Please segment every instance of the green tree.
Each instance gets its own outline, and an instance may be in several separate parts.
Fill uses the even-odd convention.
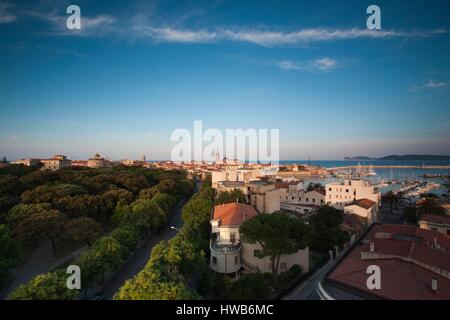
[[[10,209],[9,213],[8,211],[7,222],[12,225],[13,225],[19,222],[36,214],[42,213],[46,213],[52,210],[51,204],[45,203],[39,203],[37,204],[19,204]]]
[[[349,235],[341,229],[344,215],[343,211],[338,210],[330,206],[323,206],[316,210],[316,213],[311,216],[309,220],[309,225],[312,231],[311,246],[312,249],[320,252],[326,252],[334,249],[334,246],[341,246],[349,240]]]
[[[77,185],[69,184],[44,184],[46,185],[41,185],[31,190],[24,191],[21,196],[23,203],[53,203],[57,200],[63,197],[80,195],[82,194],[86,194],[86,191],[81,187]]]
[[[382,202],[385,202],[389,204],[390,212],[392,213],[394,204],[397,208],[399,200],[399,196],[395,193],[392,191],[390,191],[383,195],[382,196]]]
[[[166,193],[172,195],[174,195],[178,193],[178,187],[175,181],[171,179],[165,179],[161,181],[156,187],[161,193]]]
[[[9,228],[5,225],[0,225],[0,287],[1,287],[8,275],[8,270],[19,262],[22,254],[22,251],[19,242],[12,238],[10,232]]]
[[[77,290],[72,290],[68,289],[66,284],[67,278],[67,274],[65,274],[64,270],[60,270],[36,276],[26,284],[21,286],[9,295],[8,299],[11,300],[72,300],[78,297],[79,291]]]
[[[148,232],[151,231],[156,232],[167,220],[167,218],[163,211],[156,203],[151,200],[143,200],[139,199],[131,204],[131,212],[125,213],[122,223],[134,226],[139,232],[139,234],[143,234],[144,236],[148,236]]]
[[[234,190],[220,192],[217,196],[215,203],[216,204],[224,204],[233,202],[237,201],[240,203],[245,203],[246,201],[246,197],[243,192],[239,189],[232,189]]]
[[[21,221],[13,230],[14,233],[18,238],[23,240],[28,243],[44,239],[50,239],[54,253],[56,253],[56,242],[60,239],[64,232],[64,228],[68,218],[56,210],[51,210],[46,212],[35,214]]]
[[[157,193],[151,200],[159,206],[168,217],[170,213],[176,202],[176,201],[174,197],[164,193]]]
[[[91,218],[84,217],[80,217],[69,221],[65,227],[66,234],[74,240],[84,242],[89,246],[102,234],[102,230],[101,225]]]
[[[190,196],[194,193],[195,187],[193,181],[187,179],[183,179],[178,182],[178,193],[186,197]]]
[[[272,275],[275,284],[278,272],[280,257],[284,254],[291,254],[295,253],[299,250],[307,247],[309,239],[309,232],[307,227],[301,220],[294,218],[282,213],[275,213],[271,214],[261,214],[251,219],[245,221],[240,228],[240,234],[243,241],[254,244],[259,243],[263,249],[256,254],[260,258],[269,256],[272,263]]]
[[[119,300],[190,300],[198,298],[195,292],[189,289],[181,275],[172,279],[168,278],[163,275],[162,271],[155,267],[148,266],[135,277],[129,280],[120,288],[119,292],[115,295],[114,299]]]
[[[305,191],[312,191],[325,192],[325,187],[320,183],[314,183],[310,182],[307,187],[307,190]]]
[[[138,236],[136,231],[134,228],[127,226],[123,226],[125,227],[119,227],[113,230],[110,234],[110,236],[118,241],[121,245],[126,247],[130,252],[135,250],[137,248],[138,242]]]
[[[420,199],[417,204],[417,212],[420,218],[425,214],[443,215],[445,214],[445,210],[442,206],[437,200],[436,198],[430,197],[426,197],[421,199]]]
[[[185,239],[183,235],[179,235],[166,242],[161,242],[153,248],[151,257],[148,263],[157,265],[168,275],[176,273],[179,273],[186,276],[190,275],[199,262],[200,256],[201,256],[194,246]]]
[[[408,206],[410,207],[406,207],[403,212],[404,216],[405,219],[408,223],[417,224],[418,221],[417,216],[417,211],[415,207],[413,206]]]
[[[230,287],[226,292],[224,298],[228,300],[267,300],[271,298],[272,294],[272,290],[270,286],[270,281],[263,274],[259,273],[249,274],[244,275],[238,280],[232,283]]]

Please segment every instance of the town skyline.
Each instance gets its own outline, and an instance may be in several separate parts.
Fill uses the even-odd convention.
[[[311,3],[288,1],[279,7],[266,0],[256,7],[252,4],[232,1],[192,2],[135,1],[128,4],[102,4],[85,1],[79,1],[84,27],[75,33],[65,27],[67,1],[26,1],[19,3],[0,1],[0,35],[4,41],[0,46],[0,94],[2,98],[2,116],[0,120],[0,155],[12,159],[27,157],[44,158],[60,152],[74,159],[85,159],[98,152],[113,159],[140,158],[144,152],[150,160],[168,160],[174,143],[170,141],[171,132],[179,128],[191,129],[194,120],[202,120],[207,128],[249,128],[280,129],[280,160],[308,159],[335,160],[361,155],[376,157],[393,154],[448,154],[450,130],[448,104],[450,92],[449,23],[446,14],[450,5],[445,1],[436,1],[432,7],[421,1],[412,1],[407,15],[401,2],[378,1],[382,16],[382,30],[366,30],[367,4],[357,0],[344,8],[330,1]]]

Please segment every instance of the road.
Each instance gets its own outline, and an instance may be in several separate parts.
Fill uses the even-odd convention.
[[[21,285],[26,283],[36,276],[47,272],[53,253],[53,251],[50,240],[43,240],[39,245],[34,252],[31,257],[27,262],[22,265],[11,270],[12,273],[15,277],[14,281],[9,287],[5,289],[0,292],[0,299],[2,300],[7,298],[7,296]]]
[[[320,300],[320,298],[316,291],[319,282],[325,275],[331,267],[333,263],[327,262],[326,264],[316,271],[313,275],[303,282],[295,289],[289,294],[282,299],[286,300]]]
[[[133,254],[122,267],[107,283],[102,291],[103,293],[103,299],[109,300],[113,298],[114,294],[119,291],[120,287],[124,284],[126,280],[130,279],[141,271],[147,263],[150,257],[153,247],[163,240],[168,240],[175,236],[178,231],[171,229],[171,225],[179,229],[182,225],[181,213],[183,207],[187,201],[187,199],[178,203],[176,207],[175,207],[167,224],[160,232],[153,235],[144,243],[144,245]]]

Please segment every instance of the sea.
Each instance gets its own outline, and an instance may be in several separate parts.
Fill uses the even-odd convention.
[[[425,178],[421,175],[428,174],[437,175],[444,174],[450,174],[450,170],[442,169],[423,169],[419,168],[415,169],[403,168],[388,168],[384,169],[374,168],[376,176],[368,176],[363,178],[374,184],[378,184],[384,180],[417,181],[426,181],[438,183],[441,187],[430,192],[440,196],[444,196],[449,194],[448,181],[444,178]],[[450,166],[450,161],[418,161],[370,160],[283,160],[279,164],[306,164],[328,168],[352,166],[358,166],[358,164],[365,166],[373,165],[374,166]],[[321,179],[313,179],[305,180],[304,183],[317,182],[324,184],[338,180],[340,178],[325,178]],[[399,188],[401,184],[394,184],[380,187],[380,191],[384,193]]]

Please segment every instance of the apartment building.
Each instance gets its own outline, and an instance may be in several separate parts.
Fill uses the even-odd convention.
[[[226,181],[239,181],[243,182],[248,183],[253,180],[255,180],[262,175],[261,169],[257,168],[239,168],[236,166],[227,166],[226,168],[218,170],[211,170],[212,182],[212,187],[217,188],[219,182]]]
[[[281,195],[281,190],[276,188],[276,184],[272,182],[259,180],[254,180],[256,181],[251,181],[248,185],[248,189],[250,200],[250,204],[256,208],[259,212],[264,213],[272,213],[280,211]]]
[[[276,188],[280,190],[281,196],[280,208],[284,210],[295,212],[302,214],[309,214],[315,211],[316,209],[325,204],[325,193],[318,190],[306,191],[304,189],[303,182],[293,181],[289,182],[276,182]]]
[[[239,228],[246,220],[254,218],[259,214],[255,208],[250,205],[233,202],[228,204],[218,205],[213,208],[211,223],[212,228],[210,248],[211,250],[210,267],[213,271],[227,275],[232,278],[238,278],[241,272],[271,272],[272,268],[271,262],[269,257],[257,258],[258,252],[263,248],[258,244],[251,244],[241,241],[239,232]],[[283,255],[280,259],[279,272],[283,272],[288,270],[294,265],[299,265],[305,273],[309,271],[309,247],[290,255]]]
[[[344,209],[345,206],[357,200],[364,199],[368,199],[375,202],[378,205],[381,199],[381,193],[374,187],[370,185],[367,181],[363,180],[344,180],[344,182],[338,183],[328,183],[325,188],[326,194],[326,203],[338,209]]]

